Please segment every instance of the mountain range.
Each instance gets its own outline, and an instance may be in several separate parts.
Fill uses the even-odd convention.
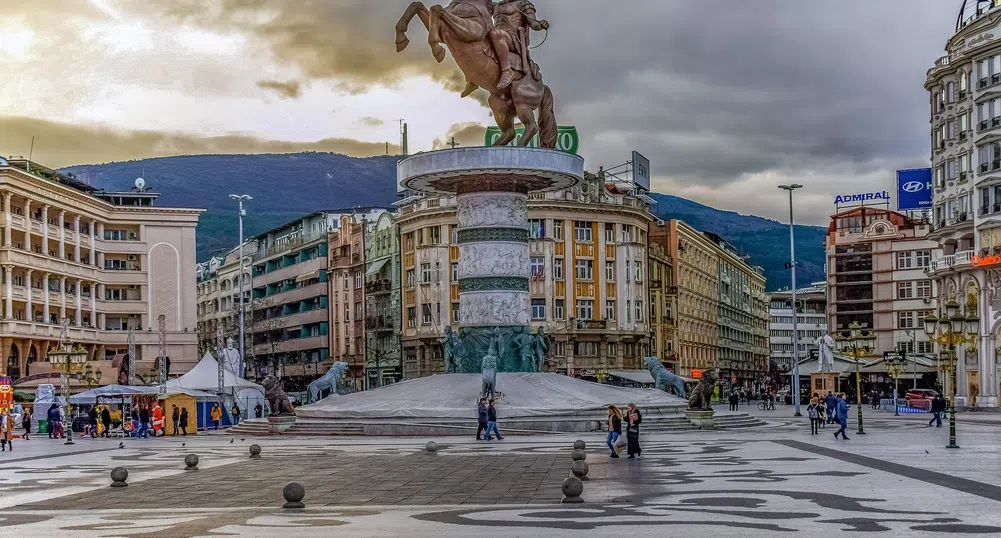
[[[163,206],[206,208],[197,228],[197,256],[200,261],[233,248],[238,242],[237,203],[229,198],[229,194],[249,194],[255,199],[247,203],[244,224],[245,237],[250,237],[314,211],[375,206],[389,207],[396,198],[396,156],[357,158],[331,153],[310,152],[290,154],[231,155],[202,155],[167,157],[101,164],[71,166],[63,169],[95,187],[108,190],[130,190],[138,177],[143,177],[152,191],[162,193],[156,203]],[[721,210],[668,194],[650,193],[657,203],[652,210],[661,219],[678,218],[695,227],[721,236],[748,257],[748,263],[763,267],[770,291],[788,286],[788,226],[773,220]],[[801,285],[824,279],[824,227],[796,226],[797,276]]]

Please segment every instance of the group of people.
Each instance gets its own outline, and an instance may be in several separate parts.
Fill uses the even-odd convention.
[[[639,456],[641,452],[639,441],[639,427],[642,421],[642,415],[638,408],[632,403],[628,403],[628,411],[624,414],[614,405],[609,405],[607,426],[608,434],[606,440],[606,444],[610,451],[610,458],[619,458],[619,454],[624,447],[620,440],[622,433],[622,421],[626,419],[625,444],[629,460]]]
[[[830,390],[822,402],[819,395],[815,392],[807,408],[807,412],[811,426],[811,435],[819,435],[819,429],[828,424],[837,424],[841,427],[834,434],[835,438],[841,437],[845,440],[849,439],[846,434],[848,413],[847,394],[841,393],[835,395]]]
[[[478,428],[476,436],[477,440],[483,440],[487,441],[491,440],[495,437],[499,440],[503,439],[497,428],[497,413],[494,399],[481,398],[478,404],[477,410],[478,420]]]
[[[222,410],[217,402],[211,410],[211,419],[215,430],[219,430],[222,417]],[[231,410],[232,418],[232,423],[234,426],[239,424],[241,414],[241,410],[235,402]],[[255,413],[258,419],[260,417],[260,406],[259,402],[255,408]]]

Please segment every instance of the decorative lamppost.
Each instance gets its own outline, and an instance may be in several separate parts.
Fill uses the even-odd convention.
[[[864,331],[861,325],[856,321],[849,324],[848,330],[839,332],[835,339],[842,353],[852,357],[855,363],[857,412],[858,429],[856,434],[861,435],[865,434],[863,426],[862,397],[860,367],[860,359],[871,354],[872,345],[876,336],[870,331]]]
[[[898,396],[898,381],[899,377],[904,371],[906,361],[904,352],[895,352],[887,355],[884,361],[884,365],[888,374],[894,381],[893,399],[895,412],[894,415],[899,417],[899,408],[897,404]]]
[[[63,318],[59,346],[55,351],[49,351],[47,355],[48,361],[61,372],[62,391],[66,404],[63,414],[63,419],[69,423],[65,429],[66,439],[65,445],[74,445],[72,438],[72,420],[69,401],[70,393],[70,377],[79,378],[82,374],[77,370],[82,370],[89,378],[89,374],[80,366],[86,364],[88,355],[87,351],[81,347],[74,347],[68,336],[68,328],[69,322],[68,318]]]
[[[957,346],[964,343],[968,349],[976,345],[980,320],[973,311],[966,316],[960,311],[960,306],[953,297],[945,306],[946,312],[940,319],[932,313],[925,319],[925,330],[929,337],[940,345],[939,353],[941,370],[949,376],[949,425],[950,429],[949,443],[945,448],[959,448],[956,441],[955,403]]]

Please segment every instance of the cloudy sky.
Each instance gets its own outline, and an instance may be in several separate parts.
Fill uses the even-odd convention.
[[[588,169],[624,163],[635,148],[651,159],[656,191],[685,196],[717,207],[787,220],[785,204],[776,184],[802,182],[797,221],[824,225],[836,193],[892,188],[895,169],[928,165],[928,99],[921,83],[953,29],[960,0],[841,0],[837,2],[650,0],[535,0],[540,15],[553,23],[547,41],[534,53],[556,95],[559,123],[578,126]],[[435,63],[425,42],[427,34],[417,19],[410,26],[411,47],[399,55],[394,50],[394,25],[409,1],[395,0],[0,0],[0,154],[27,155],[34,134],[34,159],[52,167],[185,153],[327,150],[363,156],[385,153],[385,142],[398,143],[398,119],[408,120],[411,150],[428,150],[454,133],[465,144],[482,143],[482,127],[493,121],[479,98],[459,99],[455,62]]]

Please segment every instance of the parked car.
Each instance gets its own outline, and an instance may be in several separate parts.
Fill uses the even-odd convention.
[[[932,400],[939,393],[932,389],[910,389],[904,394],[904,398],[908,401],[908,407],[930,409]]]

